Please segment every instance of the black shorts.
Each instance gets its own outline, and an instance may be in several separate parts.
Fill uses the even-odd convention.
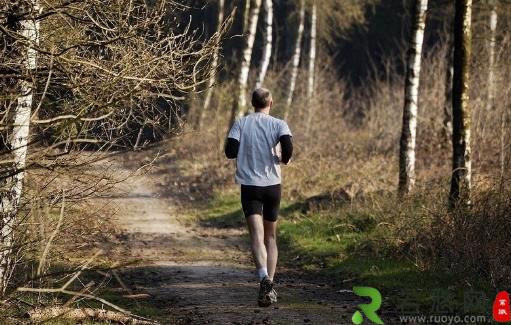
[[[268,186],[264,187],[256,186],[241,185],[241,202],[245,217],[256,214],[263,216],[264,220],[274,222],[277,220],[280,205],[281,195],[281,187],[279,183],[278,185]]]

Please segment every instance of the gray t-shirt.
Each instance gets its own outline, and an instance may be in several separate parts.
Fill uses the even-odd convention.
[[[281,175],[278,143],[281,136],[286,135],[292,135],[290,130],[286,122],[264,113],[256,112],[243,117],[236,121],[229,132],[228,137],[238,140],[240,144],[236,162],[236,182],[243,185],[262,186],[269,186],[276,185],[281,183]]]

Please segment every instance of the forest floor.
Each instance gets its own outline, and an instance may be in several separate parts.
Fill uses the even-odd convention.
[[[191,210],[206,203],[190,195],[190,187],[197,186],[192,179],[188,179],[181,171],[175,154],[169,153],[159,158],[148,172],[132,177],[117,188],[111,199],[117,211],[114,223],[119,229],[116,242],[111,246],[110,257],[124,261],[136,261],[121,272],[122,279],[132,292],[146,298],[136,302],[136,310],[164,324],[298,324],[302,323],[323,324],[351,324],[351,317],[361,300],[343,285],[342,279],[333,280],[319,274],[309,274],[299,268],[281,266],[276,277],[276,288],[279,293],[279,303],[268,308],[258,308],[257,303],[258,283],[255,275],[249,250],[247,233],[241,216],[232,226],[221,219],[190,218]],[[137,167],[136,162],[151,160],[154,149],[147,152],[131,152],[116,157],[113,163],[120,172],[133,172]]]

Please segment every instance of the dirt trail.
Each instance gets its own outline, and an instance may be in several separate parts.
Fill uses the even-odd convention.
[[[160,185],[161,173],[155,172],[134,177],[117,189],[112,202],[117,209],[116,225],[122,230],[112,254],[117,254],[117,258],[140,259],[137,264],[122,271],[123,280],[137,293],[150,294],[149,303],[160,310],[164,316],[159,319],[164,324],[298,324],[302,323],[321,324],[350,324],[355,302],[353,295],[332,284],[322,283],[317,280],[306,279],[305,275],[295,270],[281,270],[276,279],[280,300],[278,304],[269,308],[259,308],[256,304],[258,285],[253,269],[244,229],[232,228],[217,228],[213,226],[193,224],[187,225],[179,220],[180,211],[178,197]],[[130,162],[137,158],[138,153],[131,153],[129,157],[119,156],[114,164],[122,172],[133,171]],[[178,172],[175,168],[168,172]]]

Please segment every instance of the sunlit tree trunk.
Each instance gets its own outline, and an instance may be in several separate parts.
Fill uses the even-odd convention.
[[[471,57],[471,38],[472,40],[471,26],[472,0],[456,0],[455,5],[454,51],[453,98],[453,133],[452,137],[453,153],[453,163],[450,196],[450,201],[452,205],[458,202],[466,204],[470,204],[471,174],[471,157],[470,136],[471,114],[469,103],[469,69]]]
[[[245,0],[245,5],[243,15],[243,35],[245,35],[248,29],[249,16],[250,12],[251,4],[251,0]]]
[[[28,144],[31,110],[33,102],[33,86],[30,80],[32,76],[32,72],[36,67],[36,51],[33,46],[39,42],[39,22],[30,18],[20,22],[19,35],[24,39],[18,43],[23,47],[20,52],[23,56],[22,60],[25,71],[25,78],[20,81],[20,94],[17,100],[17,104],[14,115],[14,121],[11,138],[9,139],[12,152],[13,163],[11,176],[5,181],[1,196],[1,222],[0,227],[1,231],[0,260],[0,296],[4,294],[7,286],[10,275],[13,269],[13,265],[11,257],[14,243],[14,228],[16,224],[16,218],[22,193],[22,189]],[[37,0],[31,1],[31,15],[32,17],[39,13],[39,6]]]
[[[498,19],[497,9],[497,5],[496,0],[490,0],[490,19],[489,23],[490,29],[490,38],[488,46],[488,50],[489,60],[488,64],[487,97],[487,109],[494,109],[495,87],[495,57],[496,35],[496,31]]]
[[[449,41],[448,46],[446,53],[446,66],[445,73],[444,104],[443,108],[444,114],[443,124],[445,139],[449,144],[452,136],[452,94],[453,72],[453,46],[452,41]]]
[[[317,20],[317,5],[315,0],[314,0],[312,5],[311,20],[310,41],[309,58],[308,77],[307,88],[307,92],[308,114],[306,124],[306,135],[308,135],[310,131],[314,107],[314,97],[315,75],[316,51]]]
[[[244,35],[244,45],[238,79],[237,96],[231,111],[231,116],[230,120],[231,124],[237,118],[242,116],[246,111],[246,95],[248,78],[250,67],[253,46],[255,39],[258,20],[262,0],[254,0],[250,10],[249,27],[247,31],[247,35]]]
[[[415,182],[415,156],[418,100],[420,73],[421,67],[422,49],[424,34],[428,1],[426,0],[415,0],[411,37],[407,60],[407,66],[405,92],[405,100],[403,114],[403,123],[400,143],[399,164],[399,192],[404,195],[413,189]]]
[[[259,73],[258,78],[256,84],[256,89],[262,86],[268,69],[271,57],[272,51],[272,37],[273,32],[272,28],[273,22],[273,0],[264,0],[264,8],[266,13],[265,18],[265,45],[263,54]]]
[[[219,48],[214,50],[211,66],[211,70],[212,72],[209,78],[207,86],[206,94],[201,112],[199,118],[197,128],[201,130],[203,123],[206,112],[209,108],[213,92],[213,87],[215,83],[216,79],[216,74],[218,67],[219,53]],[[222,25],[224,18],[224,12],[225,0],[218,0],[218,5],[217,31],[219,31]]]
[[[287,119],[290,107],[292,103],[296,82],[301,54],[301,46],[304,28],[305,14],[305,0],[301,0],[300,2],[299,23],[297,35],[294,52],[292,60],[292,66],[291,75],[289,83],[289,87],[287,95],[286,104],[284,114],[284,119]]]

